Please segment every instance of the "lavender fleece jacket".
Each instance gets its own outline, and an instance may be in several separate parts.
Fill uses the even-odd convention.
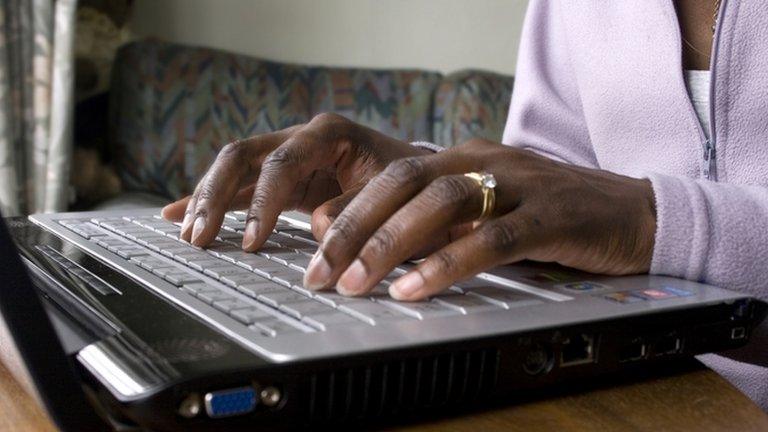
[[[651,272],[705,282],[768,299],[768,8],[764,2],[752,0],[723,0],[713,47],[711,105],[715,156],[710,166],[705,160],[706,139],[686,91],[683,75],[680,30],[672,0],[532,0],[528,9],[520,47],[514,94],[503,139],[504,144],[529,149],[557,160],[652,180],[657,205],[657,227]],[[715,369],[768,411],[768,325],[764,323],[744,350],[700,357],[703,362]],[[709,180],[704,170],[712,166]]]

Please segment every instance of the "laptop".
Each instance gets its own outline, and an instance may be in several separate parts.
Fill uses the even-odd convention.
[[[348,298],[333,292],[310,292],[302,286],[303,272],[317,247],[305,217],[292,213],[283,214],[268,242],[256,253],[244,253],[240,247],[246,214],[229,212],[215,242],[203,250],[178,239],[180,227],[159,217],[159,209],[43,214],[5,220],[26,271],[13,266],[16,260],[8,260],[0,304],[9,339],[18,347],[16,356],[43,400],[55,419],[72,417],[61,401],[73,401],[70,408],[81,413],[90,402],[103,419],[159,430],[224,430],[312,427],[392,418],[486,402],[543,388],[667,364],[699,354],[742,347],[766,314],[768,305],[745,294],[680,279],[647,275],[607,277],[531,262],[501,267],[461,282],[425,302],[397,302],[387,296],[387,285],[414,264],[405,262],[366,297]],[[9,296],[16,301],[24,295],[31,304],[40,296],[39,313],[18,314],[8,302]],[[52,374],[71,384],[63,391],[48,392]],[[17,253],[6,237],[0,237],[5,255]]]

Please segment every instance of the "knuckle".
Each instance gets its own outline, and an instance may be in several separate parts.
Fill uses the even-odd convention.
[[[471,186],[468,182],[463,179],[456,176],[444,176],[435,180],[428,188],[428,193],[440,203],[451,203],[462,204],[467,202],[472,195]]]
[[[219,159],[230,160],[244,160],[247,152],[247,148],[246,141],[238,140],[227,144],[220,150],[218,157]]]
[[[380,227],[368,241],[366,248],[366,252],[381,256],[387,256],[392,254],[396,251],[399,237],[397,231],[390,227]]]
[[[519,229],[517,229],[516,224],[510,221],[490,221],[480,226],[478,233],[485,244],[489,245],[496,253],[503,253],[508,251],[516,245],[519,239]]]
[[[391,162],[381,174],[382,177],[397,184],[420,183],[425,176],[426,172],[426,165],[424,159],[421,157],[408,157]]]
[[[298,151],[290,147],[283,146],[276,149],[269,154],[265,159],[262,165],[262,170],[267,172],[281,169],[285,167],[294,165],[299,163],[301,159],[301,156]]]
[[[311,121],[311,123],[325,125],[334,124],[347,121],[346,118],[338,114],[331,112],[324,112],[314,116]]]
[[[336,219],[326,234],[325,245],[325,249],[341,247],[343,248],[349,245],[359,231],[360,225],[359,221],[354,217],[342,212]]]
[[[197,201],[198,207],[201,207],[201,203],[203,205],[209,200],[215,197],[214,189],[211,183],[207,181],[202,183],[200,188],[197,194]]]
[[[259,209],[263,208],[267,205],[268,201],[266,195],[262,193],[258,193],[253,196],[249,210],[249,216],[255,217],[255,216]]]
[[[429,261],[432,263],[436,272],[446,273],[448,271],[457,269],[459,264],[458,260],[454,254],[448,251],[443,249],[436,252],[432,255]]]

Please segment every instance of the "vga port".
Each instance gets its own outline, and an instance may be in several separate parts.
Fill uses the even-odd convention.
[[[204,398],[206,412],[209,417],[214,418],[218,418],[234,416],[246,414],[251,412],[255,409],[257,402],[257,397],[255,389],[251,387],[242,387],[217,391],[207,393]]]

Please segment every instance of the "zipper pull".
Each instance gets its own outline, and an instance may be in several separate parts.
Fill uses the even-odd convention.
[[[708,180],[712,180],[712,175],[714,171],[715,167],[715,157],[716,159],[715,147],[712,141],[708,139],[705,143],[704,150],[704,162],[702,176]]]

